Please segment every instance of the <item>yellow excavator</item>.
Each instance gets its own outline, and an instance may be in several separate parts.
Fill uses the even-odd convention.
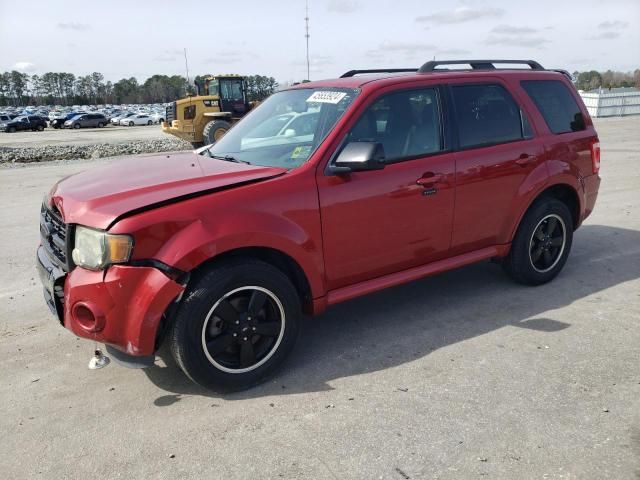
[[[202,82],[196,82],[196,95],[179,99],[167,106],[165,120],[162,124],[163,133],[174,135],[191,143],[195,148],[215,142],[220,139],[232,125],[252,109],[257,103],[247,102],[247,95],[246,80],[243,76],[231,74],[204,77]]]

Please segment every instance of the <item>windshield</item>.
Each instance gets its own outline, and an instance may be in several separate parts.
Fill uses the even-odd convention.
[[[230,159],[256,165],[295,168],[304,163],[321,143],[353,101],[359,91],[354,89],[336,88],[324,88],[322,89],[298,89],[279,92],[274,94],[248,115],[215,144],[201,153],[205,155]]]

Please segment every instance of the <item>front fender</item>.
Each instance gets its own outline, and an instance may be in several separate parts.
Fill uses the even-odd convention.
[[[314,298],[324,295],[324,279],[322,273],[322,265],[321,246],[298,224],[284,217],[274,215],[264,212],[246,211],[248,212],[235,212],[232,216],[217,218],[210,223],[197,219],[174,232],[172,236],[165,240],[154,256],[157,260],[184,271],[191,271],[206,261],[227,252],[243,248],[258,247],[275,249],[287,255],[297,262],[306,275]]]

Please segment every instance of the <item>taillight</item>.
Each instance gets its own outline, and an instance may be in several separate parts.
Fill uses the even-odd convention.
[[[591,150],[592,168],[593,174],[598,174],[600,167],[600,158],[601,154],[599,141],[594,141],[591,145]]]

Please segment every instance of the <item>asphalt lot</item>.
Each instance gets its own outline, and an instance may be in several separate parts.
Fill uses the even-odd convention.
[[[23,131],[12,133],[0,132],[0,147],[35,147],[49,145],[88,145],[100,143],[121,143],[139,140],[149,140],[169,138],[161,129],[160,125],[142,126],[109,126],[102,128],[84,128],[76,130],[47,128],[41,132]]]
[[[239,394],[220,396],[191,385],[166,355],[148,370],[130,370],[114,365],[98,372],[86,369],[93,347],[59,326],[44,304],[33,264],[38,237],[38,211],[44,192],[59,178],[101,162],[66,163],[0,169],[1,224],[0,319],[0,461],[3,479],[85,479],[89,478],[328,479],[640,479],[640,134],[640,117],[597,121],[602,147],[602,185],[595,212],[575,234],[572,253],[562,274],[551,284],[534,288],[512,284],[496,264],[482,263],[345,303],[305,322],[297,348],[281,374],[267,384]],[[158,126],[124,130],[158,132]]]

